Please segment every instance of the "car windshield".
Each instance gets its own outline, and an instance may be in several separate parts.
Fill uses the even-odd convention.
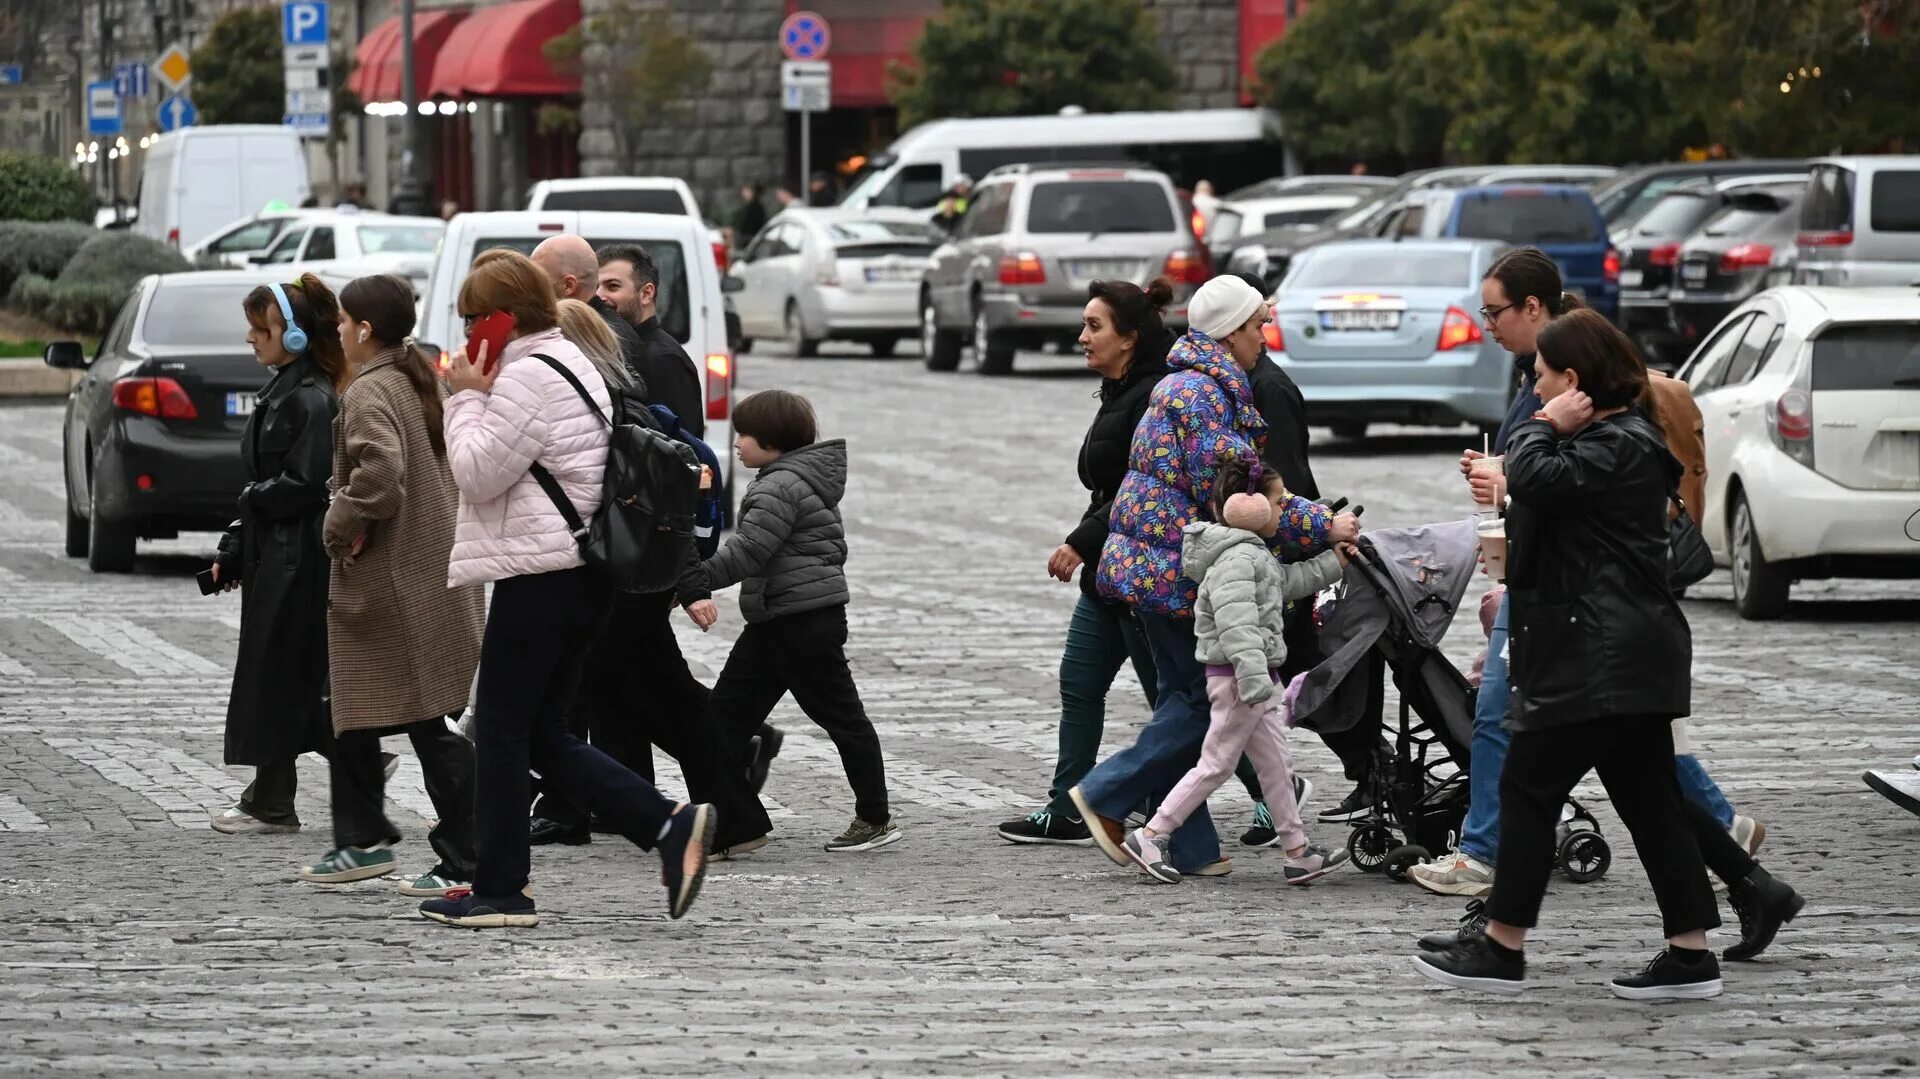
[[[1454,286],[1464,289],[1471,288],[1472,254],[1465,250],[1424,250],[1388,249],[1371,245],[1357,248],[1323,247],[1310,252],[1304,263],[1287,282],[1287,289],[1422,287]]]
[[[140,340],[150,346],[180,346],[214,348],[231,351],[246,351],[245,337],[248,327],[242,308],[243,299],[261,282],[253,281],[213,284],[180,284],[163,280],[156,290],[138,334]]]
[[[1508,193],[1503,195],[1465,198],[1460,208],[1457,235],[1461,237],[1495,239],[1517,244],[1546,243],[1597,242],[1603,238],[1600,223],[1589,199],[1560,195],[1530,195]]]
[[[1337,210],[1329,208],[1315,208],[1278,211],[1264,214],[1262,229],[1295,228],[1310,228],[1326,221]]]
[[[1632,191],[1630,182],[1616,190],[1605,193],[1600,206],[1610,225],[1617,228],[1633,225],[1668,193],[1676,187],[1697,179],[1690,175],[1683,174],[1656,177],[1650,180],[1636,192]]]
[[[689,311],[687,263],[681,244],[672,240],[589,239],[589,243],[597,249],[616,243],[638,243],[654,262],[658,273],[657,314],[660,324],[674,339],[684,344],[691,339],[691,317]],[[482,237],[475,240],[474,255],[495,248],[503,248],[529,255],[548,235],[531,237]]]
[[[602,188],[579,190],[557,190],[548,192],[540,208],[544,210],[603,211],[687,215],[688,208],[685,200],[678,191],[671,188]]]
[[[828,237],[837,245],[869,243],[895,243],[905,241],[924,241],[930,246],[936,246],[942,235],[932,226],[917,222],[864,219],[834,222],[827,226]]]
[[[1633,227],[1634,235],[1648,237],[1682,237],[1690,233],[1718,208],[1720,202],[1709,193],[1692,191],[1673,191],[1659,201],[1640,218]]]
[[[1811,388],[1815,391],[1878,391],[1890,389],[1920,389],[1920,323],[1869,323],[1832,326],[1813,342]]]
[[[1038,183],[1033,187],[1026,223],[1027,232],[1038,234],[1083,233],[1148,233],[1176,231],[1172,202],[1161,185],[1144,181],[1067,180]]]
[[[1790,219],[1787,224],[1797,221],[1796,199],[1755,193],[1736,196],[1727,206],[1712,217],[1700,228],[1701,235],[1708,237],[1739,237],[1754,236],[1766,231],[1784,217]]]
[[[366,254],[389,253],[434,253],[443,230],[441,226],[423,225],[364,225],[359,227],[358,234],[362,252]]]

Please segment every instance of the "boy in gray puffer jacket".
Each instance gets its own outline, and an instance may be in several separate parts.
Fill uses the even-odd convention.
[[[1344,544],[1301,563],[1282,564],[1267,547],[1291,498],[1279,476],[1256,460],[1226,462],[1216,480],[1211,509],[1217,523],[1195,522],[1183,532],[1181,571],[1198,585],[1195,608],[1196,658],[1205,665],[1212,715],[1199,763],[1171,789],[1151,822],[1127,835],[1122,848],[1152,879],[1175,884],[1180,878],[1167,855],[1167,840],[1231,773],[1243,752],[1252,761],[1270,801],[1275,830],[1287,853],[1285,877],[1288,884],[1305,884],[1329,872],[1348,857],[1343,849],[1331,853],[1308,843],[1293,792],[1290,751],[1274,690],[1285,657],[1284,616],[1288,602],[1309,597],[1338,580],[1352,547]]]
[[[834,741],[856,799],[855,820],[825,848],[835,852],[868,850],[897,841],[901,833],[891,819],[882,753],[875,729],[866,715],[846,657],[848,590],[844,570],[847,548],[839,505],[846,488],[847,456],[844,440],[817,441],[817,420],[805,397],[771,389],[748,397],[736,407],[733,422],[737,455],[744,466],[760,470],[743,497],[734,535],[711,558],[687,570],[677,591],[700,628],[710,629],[719,614],[709,597],[712,591],[742,582],[740,605],[746,624],[712,690],[709,705],[722,740],[738,757],[757,793],[783,737],[765,721],[786,692]]]

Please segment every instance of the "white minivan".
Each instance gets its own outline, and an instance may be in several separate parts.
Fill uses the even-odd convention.
[[[310,196],[307,158],[296,131],[283,125],[213,125],[190,127],[161,135],[148,151],[137,197],[139,212],[134,231],[186,251],[223,226],[259,212],[273,203],[296,208]]]
[[[705,439],[722,460],[728,491],[734,490],[730,427],[734,357],[728,349],[722,279],[705,228],[697,217],[641,213],[582,211],[509,211],[460,214],[451,219],[441,240],[422,300],[416,338],[448,355],[464,344],[462,321],[456,306],[460,287],[475,256],[488,249],[507,248],[529,255],[541,241],[558,234],[578,234],[598,248],[613,243],[637,243],[647,251],[659,271],[658,312],[662,328],[680,343],[701,373],[705,408]]]
[[[1803,202],[1793,275],[1795,284],[1859,287],[1920,285],[1920,154],[1821,158],[1812,162],[1807,196]]]

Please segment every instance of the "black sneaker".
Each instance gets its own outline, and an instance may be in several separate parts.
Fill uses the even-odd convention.
[[[1342,822],[1356,820],[1368,816],[1373,808],[1366,781],[1362,781],[1343,801],[1322,811],[1318,816],[1318,820],[1325,822]]]
[[[533,816],[529,823],[529,843],[534,846],[555,844],[574,845],[584,845],[591,843],[591,831],[586,825],[568,825],[540,816]]]
[[[717,811],[709,804],[681,804],[670,817],[667,834],[659,840],[656,848],[663,867],[663,883],[667,888],[670,918],[681,919],[699,893],[717,825]]]
[[[533,900],[523,894],[499,897],[479,897],[469,889],[452,889],[440,898],[428,899],[420,905],[420,911],[427,918],[447,925],[465,928],[530,928],[538,925],[539,919]]]
[[[784,741],[784,733],[770,725],[763,725],[754,739],[755,743],[748,774],[748,782],[751,789],[756,795],[760,793],[768,777],[772,761],[779,753]]]
[[[1082,819],[1054,813],[1049,809],[1040,809],[1025,817],[1003,823],[996,829],[1001,838],[1013,843],[1091,846],[1093,842],[1090,831]]]
[[[1470,940],[1484,936],[1488,919],[1484,900],[1472,899],[1468,903],[1457,930],[1448,932],[1429,934],[1421,937],[1418,943],[1423,951],[1445,951],[1463,945]]]
[[[1731,961],[1744,961],[1756,958],[1769,946],[1782,926],[1793,919],[1805,905],[1805,900],[1790,886],[1773,878],[1760,866],[1756,865],[1747,878],[1729,885],[1728,900],[1740,919],[1741,941],[1723,951],[1723,957]]]
[[[1278,841],[1278,835],[1274,828],[1270,810],[1264,799],[1255,802],[1254,823],[1241,837],[1240,842],[1248,847],[1270,847]],[[1291,780],[1297,808],[1303,813],[1306,802],[1313,790],[1312,782],[1296,774]]]
[[[1613,978],[1608,985],[1615,996],[1623,999],[1647,1001],[1706,999],[1720,995],[1723,988],[1717,961],[1711,952],[1701,952],[1698,960],[1689,964],[1675,956],[1672,949],[1662,950],[1639,974]]]
[[[1431,951],[1414,957],[1413,963],[1417,971],[1429,979],[1450,987],[1518,995],[1526,988],[1524,954],[1516,951],[1503,956],[1495,951],[1496,945],[1486,936],[1480,935],[1463,942],[1459,946],[1443,951]]]

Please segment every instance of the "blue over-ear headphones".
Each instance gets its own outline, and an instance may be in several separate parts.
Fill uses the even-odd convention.
[[[283,336],[283,344],[288,352],[297,355],[306,351],[309,344],[308,334],[296,323],[288,295],[282,285],[272,282],[269,287],[277,300],[285,325]]]

